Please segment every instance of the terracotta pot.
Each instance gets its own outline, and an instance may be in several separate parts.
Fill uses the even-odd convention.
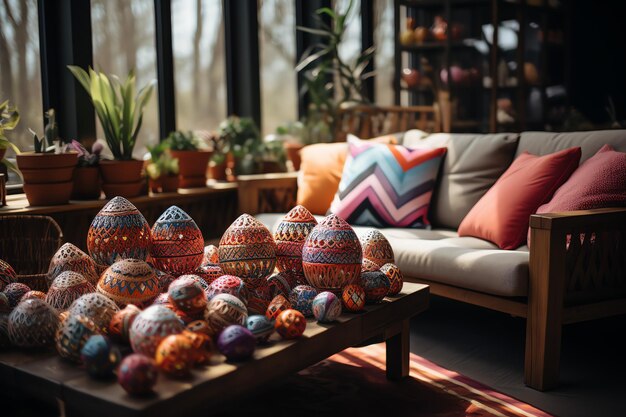
[[[295,143],[289,143],[285,142],[284,147],[288,158],[292,163],[295,171],[298,171],[300,169],[301,161],[300,151],[304,146],[303,144]]]
[[[140,179],[139,181],[131,183],[103,183],[102,188],[108,200],[117,196],[128,198],[136,197],[142,194],[145,185],[144,181]]]
[[[115,184],[128,183],[135,183],[139,181],[141,177],[141,174],[144,162],[139,160],[127,160],[123,161],[113,160],[100,161],[100,172],[102,176],[103,183],[111,183]]]
[[[40,169],[61,168],[68,167],[72,167],[76,166],[78,154],[76,153],[55,154],[49,153],[23,153],[15,156],[19,170]]]
[[[72,180],[67,182],[53,183],[31,184],[25,182],[23,185],[24,190],[28,201],[31,206],[42,206],[67,204],[72,193],[73,185]]]
[[[166,176],[162,176],[156,179],[150,179],[149,182],[150,189],[153,193],[168,192],[176,192],[178,188],[179,184],[179,177],[176,175],[168,175]]]
[[[219,164],[214,163],[216,162],[211,161],[209,165],[209,177],[217,181],[224,181],[227,179],[226,170],[227,166],[226,161]]]
[[[205,176],[208,163],[213,151],[198,150],[200,151],[183,151],[171,150],[171,155],[179,160],[179,177],[194,177]]]
[[[23,173],[24,177],[24,183],[23,187],[28,201],[31,206],[54,205],[67,204],[71,195],[73,186],[72,179],[77,160],[77,153],[57,154],[23,153],[16,156],[18,167]]]
[[[72,199],[81,200],[86,200],[99,199],[101,194],[101,187],[100,170],[96,165],[91,167],[77,167],[74,172],[74,188],[72,194]]]

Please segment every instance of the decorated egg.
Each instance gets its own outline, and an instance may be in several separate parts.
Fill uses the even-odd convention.
[[[297,310],[301,312],[305,317],[313,315],[312,307],[313,299],[317,296],[318,292],[313,287],[306,285],[297,285],[290,293],[289,298],[292,308]]]
[[[3,291],[4,287],[9,284],[17,281],[17,275],[11,265],[4,260],[0,259],[0,291]]]
[[[205,313],[205,319],[208,323],[211,329],[213,334],[217,334],[228,325],[235,324],[244,325],[247,318],[247,310],[245,304],[238,298],[230,294],[218,294],[211,299],[208,304]]]
[[[116,262],[104,271],[97,285],[97,292],[106,296],[115,302],[119,307],[123,307],[128,304],[133,304],[142,307],[150,304],[159,293],[159,282],[155,272],[145,261],[137,259],[123,259]]]
[[[345,309],[352,312],[357,312],[363,310],[365,304],[366,298],[365,291],[361,285],[357,284],[352,284],[345,286],[342,292],[342,303]]]
[[[168,273],[155,269],[155,271],[159,284],[159,289],[161,293],[166,293],[168,289],[170,284],[176,279],[176,277]]]
[[[4,293],[0,292],[0,314],[7,314],[11,312],[12,308],[9,301],[8,297]]]
[[[262,284],[265,279],[273,272],[276,261],[276,244],[269,230],[263,224],[253,217],[247,214],[241,214],[225,232],[221,238],[218,250],[220,265],[225,273],[242,278],[248,287],[254,288]]]
[[[196,281],[202,288],[204,292],[207,296],[207,301],[208,299],[208,295],[210,288],[208,283],[201,277],[197,275],[193,274],[185,274],[187,275],[182,275],[178,278],[190,278]]]
[[[196,333],[201,333],[206,335],[210,337],[214,334],[213,333],[207,321],[205,320],[196,320],[186,325],[186,330]]]
[[[362,265],[362,272],[369,272],[376,271],[380,270],[380,265],[377,264],[369,259],[365,258],[363,258]]]
[[[218,278],[225,275],[222,269],[219,265],[215,265],[211,264],[212,265],[203,265],[193,271],[193,275],[194,274],[202,278],[209,285]]]
[[[166,291],[165,293],[160,293],[154,300],[152,304],[153,305],[170,305],[169,295]]]
[[[288,272],[299,275],[303,275],[302,260],[302,251],[305,240],[310,232],[318,224],[313,216],[305,207],[298,205],[292,209],[283,217],[276,230],[274,237],[277,246],[276,253],[276,266],[279,271],[284,272]]]
[[[129,331],[132,324],[141,311],[138,307],[132,304],[129,304],[114,314],[109,324],[108,331],[109,329],[109,335],[114,339],[126,343],[129,341]]]
[[[325,291],[318,294],[313,300],[312,307],[313,315],[318,322],[327,323],[335,321],[341,315],[342,307],[340,299],[332,292]]]
[[[268,319],[272,320],[276,320],[279,314],[288,309],[292,308],[291,304],[284,296],[279,294],[273,298],[269,305],[265,314]]]
[[[384,273],[388,279],[390,283],[388,295],[391,296],[397,295],[402,289],[403,285],[403,276],[398,266],[392,263],[388,263],[381,266],[380,272]]]
[[[248,301],[247,307],[250,314],[259,314],[264,315],[272,299],[271,289],[269,285],[265,284],[256,288],[249,292]]]
[[[28,348],[48,346],[53,344],[56,330],[58,326],[59,322],[58,312],[43,300],[39,299],[29,299],[19,303],[10,314],[8,318],[8,335],[11,342],[15,346]]]
[[[81,296],[72,303],[69,310],[70,315],[80,315],[91,319],[97,326],[101,333],[106,333],[110,322],[113,316],[119,309],[113,301],[104,295],[95,292],[93,293],[89,293]]]
[[[26,284],[21,283],[17,282],[14,282],[6,285],[3,291],[9,302],[11,309],[15,308],[23,296],[31,290]]]
[[[207,298],[205,293],[199,283],[189,276],[182,276],[171,283],[168,290],[169,300],[175,307],[191,316],[193,316],[203,312],[207,304]]]
[[[176,314],[166,307],[159,305],[153,305],[145,309],[136,317],[131,326],[129,333],[129,338],[131,346],[134,352],[144,354],[148,356],[153,357],[160,342],[167,336],[180,333],[184,328],[183,322],[178,318]]]
[[[80,315],[69,315],[62,323],[57,330],[55,338],[57,352],[63,358],[78,363],[81,359],[81,350],[89,338],[93,335],[99,334],[99,329],[95,322],[87,317]]]
[[[8,314],[0,314],[0,349],[9,347],[11,344],[8,332]]]
[[[202,263],[202,265],[218,265],[219,263],[219,259],[218,248],[214,245],[207,245],[204,249],[204,255]]]
[[[47,299],[46,298],[46,293],[39,291],[35,290],[31,290],[24,294],[20,300],[20,302],[29,299],[37,298],[43,300]]]
[[[269,338],[274,331],[274,325],[273,321],[262,315],[252,315],[248,317],[246,323],[246,327],[256,338],[258,343],[266,343]]]
[[[377,303],[383,300],[389,291],[390,283],[388,277],[382,272],[377,271],[373,272],[365,272],[361,274],[361,284],[365,292],[366,303]]]
[[[389,242],[379,230],[373,229],[361,237],[360,241],[362,246],[363,254],[363,258],[368,259],[377,265],[381,266],[387,263],[395,263],[393,250]]]
[[[105,378],[111,376],[121,360],[121,354],[119,350],[107,337],[100,335],[91,335],[81,350],[81,359],[89,375],[95,378]]]
[[[228,325],[220,334],[217,340],[217,348],[228,360],[235,361],[248,359],[254,352],[256,345],[256,339],[252,332],[246,328],[240,325]]]
[[[87,246],[90,256],[101,266],[109,266],[116,262],[118,258],[127,259],[127,258],[145,260],[149,253],[151,239],[149,226],[144,217],[131,202],[122,197],[117,196],[110,200],[100,211],[93,220],[88,231]]]
[[[184,211],[176,206],[171,206],[157,219],[151,230],[152,242],[150,254],[157,269],[170,273],[176,276],[191,273],[202,264],[204,253],[204,239],[202,233],[193,219]]]
[[[275,330],[285,339],[294,339],[300,337],[305,331],[307,322],[303,314],[296,310],[292,309],[288,309],[279,314],[275,323]]]
[[[209,285],[209,289],[207,293],[207,296],[209,300],[218,294],[230,294],[235,296],[241,300],[246,305],[248,301],[248,291],[242,279],[236,276],[230,275],[224,275],[214,281]]]
[[[158,375],[158,368],[154,360],[150,357],[140,354],[134,353],[123,359],[118,369],[118,382],[130,395],[140,395],[150,393],[156,383]]]
[[[57,275],[51,284],[46,297],[46,301],[53,307],[60,311],[68,310],[73,302],[81,296],[95,291],[94,285],[89,282],[79,273],[71,271],[64,271]]]
[[[46,278],[49,287],[56,277],[66,271],[70,271],[75,272],[81,275],[89,282],[95,286],[98,281],[99,275],[96,270],[96,263],[90,256],[74,245],[70,243],[64,243],[57,251],[51,259]]]
[[[294,274],[284,272],[274,274],[267,278],[267,281],[269,285],[272,297],[281,294],[288,298],[291,291],[295,286],[300,285],[300,283]]]
[[[173,334],[164,338],[159,344],[156,351],[155,361],[158,367],[166,373],[176,376],[185,376],[189,374],[191,368],[194,363],[194,350],[189,338],[182,334]]]
[[[186,329],[180,334],[185,337],[186,337],[192,346],[191,359],[193,365],[201,365],[208,364],[212,355],[212,345],[211,338],[207,334],[199,332],[194,332]]]
[[[344,286],[358,281],[361,270],[362,256],[361,245],[352,227],[342,219],[332,213],[319,223],[309,234],[304,244],[303,251],[303,266],[304,274],[309,284],[321,291],[331,291],[338,294]]]

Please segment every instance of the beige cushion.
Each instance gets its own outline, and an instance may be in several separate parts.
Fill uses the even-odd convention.
[[[429,213],[429,218],[434,226],[448,228],[457,229],[462,220],[476,203],[496,181],[512,162],[519,138],[517,134],[433,134],[419,139],[415,139],[407,143],[406,138],[403,144],[410,147],[431,148],[444,146],[448,148],[434,192]]]
[[[571,132],[567,133],[539,132],[523,132],[520,138],[516,156],[526,151],[532,154],[539,155],[544,155],[579,145],[583,149],[580,164],[595,154],[603,145],[608,144],[613,147],[616,151],[626,152],[626,130],[605,130],[603,131]]]

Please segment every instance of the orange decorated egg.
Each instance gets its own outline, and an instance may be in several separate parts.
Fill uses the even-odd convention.
[[[113,300],[119,307],[123,307],[128,304],[134,304],[141,307],[151,304],[152,302],[159,293],[159,281],[155,272],[146,262],[138,259],[123,259],[116,262],[108,268],[102,275],[97,286],[97,292],[102,294]]]
[[[17,281],[17,275],[12,266],[4,260],[0,259],[0,291],[3,291],[4,287],[9,284]]]
[[[89,282],[79,273],[71,271],[64,271],[57,276],[53,281],[46,296],[46,301],[53,307],[60,311],[63,311],[69,309],[73,302],[81,296],[95,291],[94,285]]]
[[[393,296],[398,294],[402,290],[403,284],[403,276],[398,266],[392,263],[387,263],[381,267],[380,271],[385,274],[389,281],[390,285],[388,295]]]
[[[46,278],[49,286],[51,286],[55,278],[62,273],[66,271],[70,271],[78,273],[94,286],[98,283],[99,275],[96,270],[96,263],[90,256],[74,245],[70,243],[65,243],[54,255],[50,262]]]
[[[275,296],[269,304],[265,314],[268,319],[274,320],[284,311],[292,308],[291,303],[284,296],[279,294],[280,295]]]
[[[299,275],[303,275],[302,262],[302,250],[305,240],[312,229],[317,225],[317,221],[313,216],[305,207],[298,205],[289,211],[283,218],[279,224],[275,233],[274,237],[277,247],[276,258],[276,267],[281,272],[287,272]]]
[[[174,334],[166,337],[160,342],[156,350],[155,361],[158,367],[166,373],[177,376],[184,376],[189,374],[190,370],[194,363],[195,355],[193,346],[190,339],[182,334]]]
[[[375,229],[368,232],[368,233],[361,237],[360,241],[362,246],[363,254],[363,258],[368,260],[379,266],[381,266],[387,263],[391,263],[395,262],[393,250],[389,242],[381,232]]]
[[[303,314],[295,309],[288,309],[279,314],[275,323],[275,330],[285,339],[294,339],[300,337],[305,331],[307,322]]]
[[[345,309],[352,312],[357,312],[363,310],[365,304],[366,298],[365,291],[360,285],[356,284],[351,284],[343,288],[342,295],[342,303]]]
[[[128,305],[114,314],[109,324],[109,335],[116,340],[127,343],[129,340],[129,331],[132,324],[141,311],[138,307],[132,304],[128,304]]]

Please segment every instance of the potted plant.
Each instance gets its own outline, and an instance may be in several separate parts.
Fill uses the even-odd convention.
[[[179,184],[181,188],[187,188],[202,187],[206,186],[206,176],[207,168],[211,155],[211,151],[206,149],[202,141],[191,131],[184,132],[180,131],[176,131],[170,133],[164,142],[170,150],[172,157],[178,158],[179,174]]]
[[[179,185],[179,160],[173,157],[165,142],[162,142],[157,145],[148,148],[151,156],[151,159],[146,168],[149,178],[150,189],[153,193],[164,192],[176,192]]]
[[[266,136],[265,140],[268,141],[274,141],[273,140],[282,142],[287,159],[291,161],[294,170],[299,171],[301,162],[300,151],[305,145],[304,138],[305,131],[303,122],[297,121],[295,122],[290,122],[277,128],[275,134]]]
[[[7,149],[10,148],[17,154],[21,153],[16,145],[9,141],[4,132],[13,130],[18,125],[20,118],[19,112],[16,107],[9,104],[9,100],[0,103],[0,163],[4,165],[8,168],[19,174],[17,167],[12,162],[5,159],[4,158]]]
[[[231,168],[235,175],[242,175],[258,173],[261,170],[258,155],[262,143],[259,130],[253,119],[246,117],[230,116],[219,124],[218,135],[223,144],[222,151],[225,155],[232,155],[233,160]]]
[[[86,149],[80,142],[72,139],[71,146],[78,154],[78,163],[74,173],[74,187],[72,195],[72,199],[82,200],[99,199],[101,192],[101,182],[99,166],[101,153],[103,148],[102,144],[98,142],[94,143],[91,148],[91,152]]]
[[[104,73],[95,71],[89,67],[89,73],[77,66],[68,66],[68,68],[88,93],[93,104],[103,129],[107,145],[114,156],[114,161],[104,160],[100,162],[100,170],[103,181],[102,187],[108,199],[114,196],[134,197],[141,194],[143,187],[142,175],[143,161],[133,159],[132,155],[143,118],[143,111],[150,98],[154,88],[154,81],[143,87],[136,93],[136,77],[133,69],[122,83],[116,76],[112,76],[110,80]]]
[[[287,168],[286,164],[287,160],[287,156],[283,142],[278,140],[264,142],[258,149],[258,157],[260,160],[261,164],[260,173],[286,172]]]
[[[58,126],[56,122],[54,109],[49,109],[45,114],[47,121],[43,135],[40,139],[35,132],[30,130],[33,135],[34,147],[34,152],[22,152],[16,156],[17,165],[22,174],[24,182],[23,187],[30,206],[67,204],[71,195],[73,186],[73,174],[77,161],[77,153],[65,153],[63,141],[58,136]]]

